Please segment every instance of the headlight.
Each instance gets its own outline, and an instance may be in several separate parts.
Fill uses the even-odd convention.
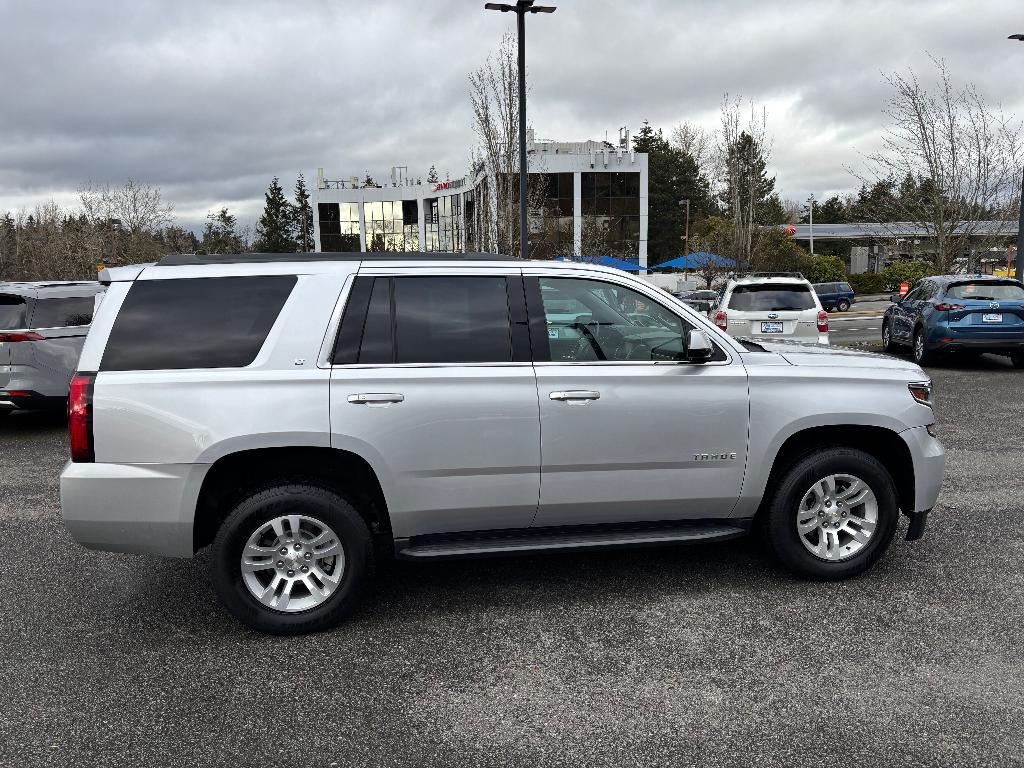
[[[932,385],[930,381],[928,382],[919,382],[907,384],[914,401],[932,408]]]

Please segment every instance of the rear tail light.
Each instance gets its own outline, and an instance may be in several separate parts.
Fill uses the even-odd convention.
[[[818,332],[828,332],[829,329],[827,312],[823,310],[818,312],[817,317],[817,328]]]
[[[724,331],[728,331],[728,314],[724,311],[720,310],[714,314],[713,322]]]
[[[92,403],[95,374],[78,373],[71,379],[68,403],[68,420],[71,454],[71,461],[78,463],[92,463],[95,459],[93,433],[93,408]]]
[[[33,332],[16,332],[12,333],[0,333],[0,343],[9,343],[29,341],[35,341],[42,340],[44,337],[37,333]]]
[[[938,303],[934,305],[935,309],[939,311],[953,311],[965,309],[964,305],[944,303]]]

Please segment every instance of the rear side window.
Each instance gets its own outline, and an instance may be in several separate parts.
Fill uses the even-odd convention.
[[[115,320],[99,369],[110,371],[245,367],[255,359],[297,280],[293,275],[137,281],[132,285]]]
[[[32,321],[32,328],[54,328],[83,326],[91,324],[95,301],[95,297],[91,295],[84,297],[41,298],[36,300]]]
[[[1024,301],[1024,288],[1018,284],[1009,282],[1003,283],[991,281],[979,281],[956,284],[949,287],[945,295],[950,298],[969,300]]]
[[[512,329],[507,279],[503,276],[435,276],[397,277],[357,278],[347,304],[333,358],[335,364],[382,364],[498,363],[513,361]]]
[[[7,330],[20,330],[27,328],[26,305],[24,297],[11,294],[0,294],[0,331]]]
[[[772,311],[805,310],[815,308],[814,296],[809,285],[803,284],[782,285],[778,284],[735,285],[731,295],[728,308],[740,311]]]

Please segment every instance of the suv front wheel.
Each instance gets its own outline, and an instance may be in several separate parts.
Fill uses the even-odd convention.
[[[834,448],[806,456],[795,463],[779,481],[764,520],[766,540],[772,552],[783,565],[800,576],[822,580],[834,580],[855,576],[870,567],[886,551],[896,531],[899,513],[895,486],[887,470],[870,454],[851,448]]]
[[[373,566],[372,537],[359,513],[343,498],[329,490],[302,484],[285,484],[266,489],[238,503],[221,526],[211,548],[210,570],[213,584],[225,606],[237,619],[257,630],[277,634],[303,633],[331,628],[351,612]]]

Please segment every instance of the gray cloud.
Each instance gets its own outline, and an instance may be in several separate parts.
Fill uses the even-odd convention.
[[[482,11],[482,0],[304,3],[268,1],[83,2],[4,3],[0,28],[0,72],[5,73],[0,121],[0,209],[20,207],[50,198],[73,202],[75,188],[87,181],[116,181],[129,176],[161,185],[184,224],[196,225],[212,207],[226,203],[244,217],[257,216],[269,177],[278,174],[289,188],[297,174],[323,166],[332,178],[369,173],[381,178],[397,163],[422,176],[432,162],[455,175],[463,174],[472,137],[465,78],[512,25],[512,16]],[[1011,31],[1024,31],[1024,20],[1012,0],[964,4],[948,2],[837,2],[732,0],[716,3],[663,0],[562,0],[555,15],[530,18],[527,43],[531,90],[530,120],[541,136],[571,140],[602,137],[625,124],[636,130],[644,119],[667,129],[684,120],[699,120],[714,128],[723,93],[739,94],[767,106],[774,150],[772,168],[784,197],[853,189],[857,182],[845,171],[876,145],[883,125],[884,71],[929,68],[926,52],[946,58],[956,78],[972,81],[1009,111],[1020,111],[1024,47],[1004,40]]]

